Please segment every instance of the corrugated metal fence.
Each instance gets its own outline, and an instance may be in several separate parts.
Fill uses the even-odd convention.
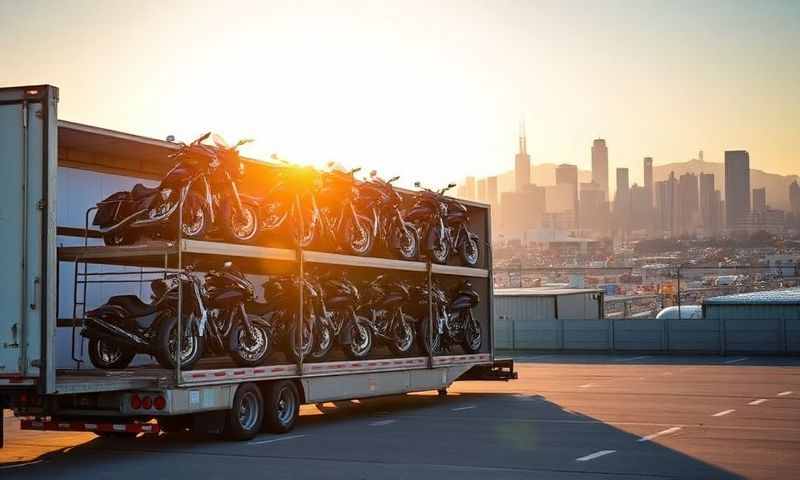
[[[660,352],[713,353],[800,353],[800,319],[743,319],[739,318],[690,320],[642,319],[612,319],[579,320],[563,319],[522,320],[501,316],[495,319],[495,349],[506,349],[558,351],[637,351]]]

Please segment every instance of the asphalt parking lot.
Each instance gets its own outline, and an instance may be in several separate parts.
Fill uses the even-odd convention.
[[[95,438],[91,433],[19,432],[16,419],[5,418],[7,448],[0,451],[0,476],[4,479],[29,478],[112,478],[116,480],[150,478],[335,478],[350,479],[373,478],[543,479],[592,478],[797,478],[800,465],[800,358],[752,357],[597,356],[532,355],[516,357],[520,380],[509,382],[457,382],[445,399],[429,393],[303,407],[301,419],[293,432],[282,436],[263,435],[247,443],[233,443],[206,436],[147,435],[133,440]]]

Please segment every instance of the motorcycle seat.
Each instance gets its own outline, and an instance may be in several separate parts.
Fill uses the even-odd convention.
[[[138,183],[132,189],[131,193],[134,199],[140,199],[149,196],[158,192],[160,190],[157,188],[151,188],[147,187],[140,183]]]
[[[119,306],[132,315],[130,316],[137,317],[145,316],[156,312],[157,308],[153,305],[145,303],[137,295],[121,295],[117,296],[113,296],[108,300],[107,304]]]

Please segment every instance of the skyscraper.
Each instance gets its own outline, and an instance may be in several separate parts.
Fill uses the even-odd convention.
[[[767,209],[766,194],[766,187],[755,189],[752,190],[752,210],[755,212],[763,212]]]
[[[677,207],[677,218],[676,231],[681,235],[694,233],[695,229],[699,220],[697,216],[699,209],[698,177],[692,173],[685,173],[679,177],[678,184],[678,189],[676,201]]]
[[[654,192],[653,187],[653,161],[652,157],[644,157],[643,161],[644,173],[644,186],[646,193],[648,201],[647,206],[652,208],[653,202],[653,196]]]
[[[749,159],[749,152],[742,150],[736,151],[725,151],[725,194],[726,216],[726,225],[729,230],[735,230],[736,223],[746,218],[751,209]]]
[[[789,197],[790,211],[795,215],[800,215],[800,186],[796,180],[789,185]]]
[[[606,200],[610,200],[608,182],[608,150],[604,139],[595,139],[591,148],[592,172],[592,182],[596,183],[604,192]]]
[[[572,201],[574,216],[574,224],[577,230],[579,227],[579,212],[578,189],[578,169],[576,165],[562,164],[557,167],[555,172],[557,185],[570,185],[572,190]]]
[[[700,173],[699,180],[699,205],[702,222],[703,231],[708,236],[715,236],[719,231],[719,223],[720,213],[715,188],[715,178],[713,174]]]
[[[526,139],[524,124],[523,122],[520,127],[519,146],[519,151],[515,157],[515,192],[523,192],[530,183],[531,168],[530,163],[530,156],[527,152]]]
[[[498,180],[497,176],[491,176],[486,178],[487,184],[487,197],[486,202],[493,207],[496,207],[498,204]]]
[[[630,226],[629,223],[631,210],[629,180],[629,170],[626,168],[616,168],[616,188],[614,204],[614,215],[616,227],[622,231],[624,237],[627,235]]]
[[[655,182],[656,209],[659,228],[664,235],[672,236],[676,235],[675,218],[676,209],[675,205],[677,190],[677,181],[672,171],[666,181]]]

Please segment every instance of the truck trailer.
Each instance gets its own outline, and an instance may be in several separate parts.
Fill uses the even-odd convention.
[[[174,143],[61,120],[57,116],[59,89],[50,85],[0,88],[0,159],[4,168],[0,190],[0,232],[3,248],[0,252],[0,272],[4,286],[0,291],[0,408],[11,408],[25,430],[91,431],[99,435],[120,436],[187,430],[226,434],[233,439],[248,439],[260,431],[283,433],[293,428],[300,405],[431,390],[444,394],[454,380],[509,380],[517,377],[511,360],[494,358],[492,292],[489,206],[467,201],[473,229],[483,240],[479,268],[372,257],[360,257],[285,246],[242,245],[217,241],[178,239],[123,246],[106,246],[89,223],[95,203],[114,191],[157,180],[172,166],[168,155],[179,147]],[[309,269],[346,271],[348,275],[365,279],[386,271],[419,282],[470,280],[482,299],[473,313],[479,320],[484,340],[478,354],[454,352],[400,357],[381,352],[368,360],[294,361],[276,357],[259,367],[237,367],[221,358],[203,359],[193,370],[163,369],[141,354],[129,368],[108,371],[96,369],[86,359],[85,339],[80,335],[85,313],[114,293],[148,294],[147,280],[196,262],[222,262],[232,260],[246,275],[302,274]],[[244,181],[244,191],[260,189],[255,174]],[[270,166],[256,160],[244,159],[255,173]]]

